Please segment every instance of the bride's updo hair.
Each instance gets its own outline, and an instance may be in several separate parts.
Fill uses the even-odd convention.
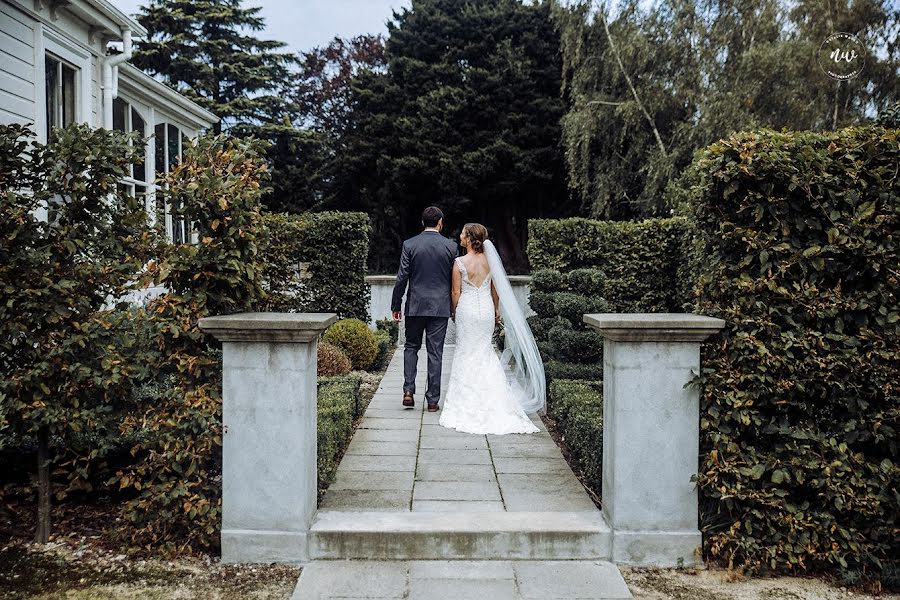
[[[488,231],[483,225],[476,223],[468,223],[464,226],[463,230],[469,242],[470,248],[475,252],[479,253],[483,252],[484,241],[488,239]]]

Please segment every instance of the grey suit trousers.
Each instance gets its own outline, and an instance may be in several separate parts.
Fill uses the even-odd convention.
[[[412,316],[405,316],[404,376],[403,391],[415,394],[418,353],[421,347],[424,332],[427,355],[427,385],[425,395],[426,402],[430,405],[436,404],[440,401],[441,389],[441,372],[444,343],[448,325],[448,317]]]

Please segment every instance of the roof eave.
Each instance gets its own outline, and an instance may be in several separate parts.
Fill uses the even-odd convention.
[[[166,104],[173,105],[189,115],[198,125],[208,128],[220,120],[216,115],[164,84],[155,79],[129,63],[125,63],[119,67],[120,84],[124,83],[126,87],[131,87],[138,91],[145,89],[151,90],[157,100],[162,99]]]
[[[149,33],[138,21],[123,12],[106,0],[70,0],[65,8],[82,19],[96,27],[100,28],[116,37],[121,36],[123,29],[130,29],[134,37],[146,37]]]

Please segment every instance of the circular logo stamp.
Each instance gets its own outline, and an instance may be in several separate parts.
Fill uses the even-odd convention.
[[[865,53],[865,48],[858,38],[852,34],[843,32],[837,32],[826,38],[820,46],[817,55],[818,64],[828,76],[837,80],[846,80],[854,78],[861,72],[864,65]]]

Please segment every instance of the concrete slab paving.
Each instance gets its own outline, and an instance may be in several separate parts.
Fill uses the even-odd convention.
[[[409,600],[513,600],[560,599],[631,600],[632,596],[617,568],[610,563],[601,561],[484,561],[450,560],[414,561],[329,560],[314,562],[304,567],[291,600],[319,600],[343,598],[403,598]]]
[[[332,511],[395,511],[406,512],[410,511],[411,491],[404,490],[342,489],[329,490],[319,506],[319,511],[327,510]]]
[[[528,435],[487,436],[465,434],[439,426],[440,413],[425,412],[424,351],[420,357],[415,409],[402,408],[402,352],[398,350],[366,412],[312,523],[309,540],[312,562],[304,568],[292,599],[371,598],[529,600],[537,598],[631,598],[618,570],[605,560],[611,556],[612,534],[604,518],[569,467],[538,416],[531,417],[542,431]],[[445,381],[450,370],[453,347],[445,349]]]
[[[623,579],[616,566],[608,562],[554,561],[515,563],[514,568],[520,587],[521,598],[533,599],[579,599],[602,598],[628,598],[632,597]]]
[[[419,438],[419,432],[415,430],[395,430],[373,429],[360,429],[353,435],[353,441],[359,440],[364,441],[395,442],[403,442],[416,443]]]
[[[496,482],[497,480],[495,471],[492,465],[453,465],[431,464],[419,464],[416,470],[415,477],[415,481],[483,481]]]
[[[414,471],[416,467],[416,456],[374,456],[349,455],[343,457],[338,470],[338,474],[343,471],[351,470],[362,471]]]
[[[338,490],[386,490],[411,491],[414,483],[414,474],[408,471],[378,471],[374,472],[356,471],[342,471],[337,474],[329,489]]]
[[[417,403],[413,410],[401,406],[403,379],[403,352],[399,349],[394,355],[382,380],[338,469],[335,483],[325,495],[322,508],[331,510],[339,508],[353,511],[380,510],[417,510],[414,504],[437,502],[501,502],[505,511],[555,511],[590,510],[594,504],[564,460],[561,453],[545,428],[536,434],[484,435],[465,434],[439,425],[440,412],[427,413],[423,394],[427,361],[424,351],[420,352]],[[357,473],[402,472],[413,474],[414,486],[408,486],[409,478],[396,475],[368,478]],[[450,346],[445,349],[443,380],[449,377],[455,347]],[[442,505],[417,504],[419,510],[432,510]],[[534,414],[532,420],[543,427],[540,417]],[[442,391],[446,393],[446,381],[442,381]],[[489,504],[489,510],[496,510],[496,504]]]
[[[375,456],[416,456],[418,449],[418,442],[402,442],[366,441],[354,439],[347,448],[346,455],[352,455]]]
[[[409,600],[517,600],[515,580],[497,579],[412,579],[410,583],[409,592]]]
[[[469,482],[453,481],[420,481],[415,484],[413,492],[413,500],[482,500],[501,501],[500,489],[496,482],[482,481]]]

